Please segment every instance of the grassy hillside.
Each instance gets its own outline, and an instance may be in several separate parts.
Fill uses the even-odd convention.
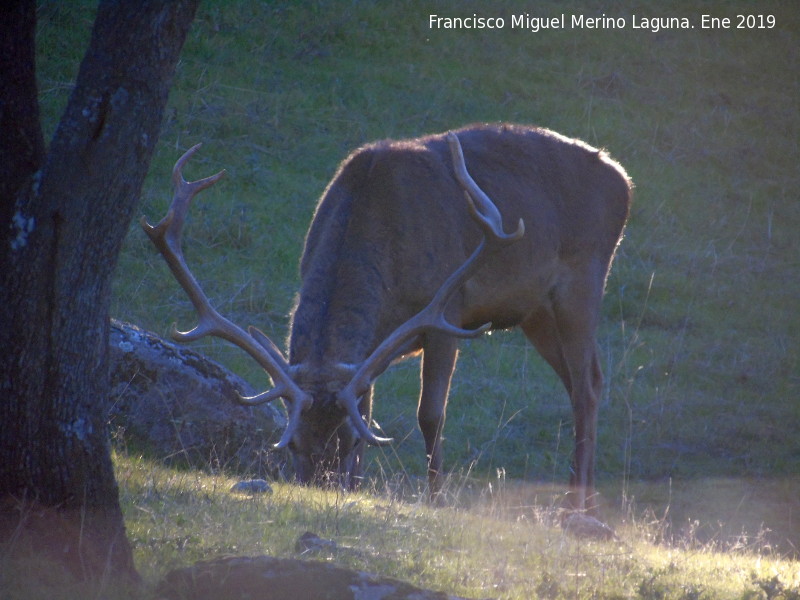
[[[608,285],[600,337],[607,383],[600,416],[599,479],[609,506],[650,505],[671,518],[676,532],[697,520],[704,536],[725,536],[769,527],[773,542],[788,550],[800,545],[800,366],[799,265],[800,15],[794,2],[671,2],[655,8],[648,2],[320,2],[208,1],[202,5],[179,65],[161,139],[142,198],[141,213],[159,219],[168,203],[171,164],[190,144],[205,143],[186,175],[197,178],[227,168],[229,177],[199,199],[187,224],[186,254],[219,309],[242,324],[253,323],[280,340],[287,335],[287,317],[298,285],[297,262],[314,205],[340,160],[361,143],[385,137],[408,137],[477,121],[517,121],[545,126],[608,149],[627,169],[636,184],[634,210]],[[561,484],[567,480],[571,446],[569,402],[559,382],[519,333],[512,330],[464,344],[448,412],[446,466],[485,484],[499,478]],[[128,236],[116,281],[114,315],[165,335],[173,320],[186,327],[193,321],[190,306],[136,224]],[[46,3],[41,7],[39,69],[45,124],[51,132],[65,103],[93,18],[92,2]],[[378,480],[422,475],[424,452],[415,424],[418,365],[406,362],[379,380],[375,419],[398,442],[387,450],[371,450],[371,471]],[[625,30],[511,30],[511,14],[607,16],[626,18]],[[448,16],[503,16],[504,30],[431,30],[429,14]],[[210,341],[197,346],[260,385],[267,382],[237,349]],[[694,29],[633,30],[633,16],[687,16]],[[776,16],[774,29],[736,29],[736,15],[756,12]],[[700,29],[702,13],[732,18],[731,30]]]

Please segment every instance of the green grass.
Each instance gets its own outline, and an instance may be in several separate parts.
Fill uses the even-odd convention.
[[[636,184],[633,212],[609,281],[599,337],[607,382],[599,420],[598,476],[607,506],[624,515],[630,502],[664,517],[671,535],[698,519],[697,538],[709,544],[746,530],[751,538],[767,527],[770,542],[790,553],[800,545],[800,401],[800,261],[800,169],[800,60],[800,16],[793,2],[672,2],[657,11],[664,16],[730,15],[757,11],[776,15],[778,26],[770,31],[557,31],[429,31],[427,15],[604,13],[619,16],[654,14],[648,2],[538,2],[534,8],[514,2],[414,2],[239,2],[204,1],[182,54],[160,140],[142,196],[141,213],[159,219],[169,203],[171,165],[188,146],[203,141],[204,147],[187,169],[187,177],[202,177],[225,167],[229,176],[198,199],[186,227],[186,255],[218,309],[241,324],[255,324],[280,341],[287,337],[287,316],[298,286],[297,263],[315,203],[338,164],[355,146],[378,138],[412,136],[482,120],[510,120],[542,125],[607,148],[627,169]],[[446,465],[460,481],[496,482],[498,470],[511,480],[563,485],[569,474],[571,415],[561,384],[518,332],[502,332],[464,344],[454,382],[446,432]],[[136,224],[127,238],[115,285],[114,315],[165,335],[173,321],[186,328],[193,322],[191,307]],[[414,417],[418,380],[415,362],[397,366],[378,381],[375,418],[398,443],[369,453],[376,487],[419,483],[425,455]],[[93,19],[93,2],[44,3],[40,11],[39,70],[43,118],[49,136],[64,105]],[[205,340],[195,346],[261,386],[268,382],[241,352],[224,344]],[[671,577],[666,559],[647,589],[653,598]]]

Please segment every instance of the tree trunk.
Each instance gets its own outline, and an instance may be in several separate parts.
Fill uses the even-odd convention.
[[[29,531],[35,548],[57,557],[83,577],[95,577],[105,572],[135,574],[118,499],[106,427],[109,382],[107,345],[111,280],[122,243],[139,200],[139,193],[154,149],[172,75],[198,0],[103,1],[99,6],[90,45],[82,63],[73,92],[48,152],[42,156],[33,62],[35,2],[17,0],[2,27],[0,140],[4,144],[0,158],[16,157],[12,171],[1,170],[0,285],[0,427],[0,540]]]

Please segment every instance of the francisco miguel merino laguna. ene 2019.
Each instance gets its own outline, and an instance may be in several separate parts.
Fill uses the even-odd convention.
[[[624,29],[629,25],[626,17],[610,17],[603,14],[598,17],[590,17],[580,14],[567,15],[563,13],[555,16],[535,16],[528,13],[511,15],[509,19],[499,16],[479,16],[475,14],[464,17],[452,17],[429,14],[429,29],[505,29],[507,24],[513,29],[525,29],[535,33],[541,30],[552,29]],[[687,17],[643,17],[631,15],[631,29],[645,29],[654,32],[664,29],[689,29],[693,27]]]

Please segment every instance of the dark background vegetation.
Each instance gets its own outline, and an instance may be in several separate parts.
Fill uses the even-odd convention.
[[[631,498],[671,508],[674,519],[735,520],[753,528],[765,523],[784,542],[797,546],[800,484],[800,319],[798,315],[800,236],[800,150],[800,15],[794,2],[559,2],[206,2],[202,4],[182,54],[160,140],[142,198],[141,213],[159,219],[169,202],[169,172],[175,159],[193,143],[205,143],[186,174],[193,179],[227,168],[229,177],[198,200],[186,228],[186,255],[219,310],[241,324],[255,324],[280,341],[286,337],[289,312],[298,286],[297,262],[314,205],[340,160],[361,143],[385,137],[408,137],[480,121],[515,121],[541,125],[608,149],[627,169],[636,186],[633,212],[607,288],[600,339],[607,383],[601,409],[597,476],[609,502]],[[453,388],[446,432],[446,467],[487,481],[498,477],[535,482],[566,482],[572,442],[569,403],[559,381],[518,332],[503,332],[464,344]],[[186,328],[193,320],[191,307],[137,225],[127,237],[116,281],[112,315],[165,335],[174,320]],[[46,138],[52,133],[68,96],[93,20],[94,2],[41,2],[38,69]],[[412,479],[424,473],[424,448],[415,424],[417,365],[412,361],[396,367],[378,382],[375,417],[386,433],[400,441],[388,449],[370,451],[370,470],[378,482],[400,473]],[[537,15],[626,16],[625,30],[512,31],[509,16],[526,12]],[[503,31],[429,30],[428,14],[504,16],[507,24]],[[734,17],[738,14],[773,14],[777,24],[770,30],[700,30],[699,14]],[[198,347],[261,386],[268,382],[236,349],[211,341]],[[632,31],[632,15],[688,17],[697,26],[691,30]]]

